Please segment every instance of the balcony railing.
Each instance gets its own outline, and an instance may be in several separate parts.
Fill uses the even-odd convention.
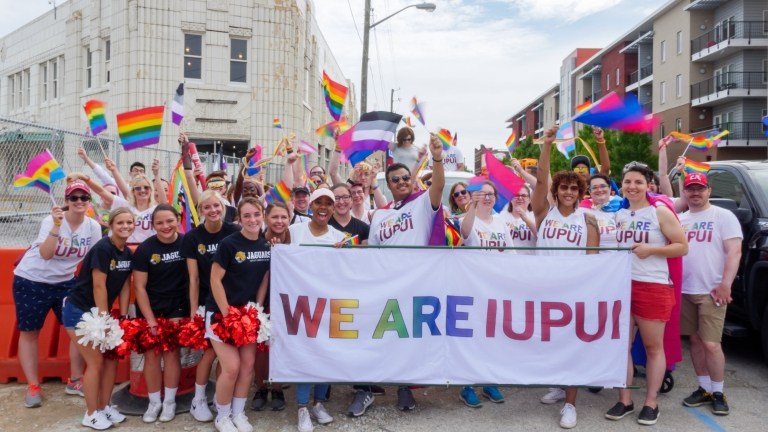
[[[639,80],[642,80],[652,75],[653,73],[653,63],[651,63],[639,69]]]
[[[601,90],[599,90],[593,93],[593,101],[597,101],[601,99]]]
[[[716,76],[701,82],[691,85],[691,99],[697,99],[710,95],[718,95],[722,92],[729,94],[730,91],[736,89],[744,89],[750,94],[751,90],[768,88],[766,72],[728,72]]]
[[[763,124],[760,122],[728,122],[718,125],[710,126],[691,130],[691,135],[697,135],[716,130],[728,130],[730,133],[721,139],[726,143],[731,140],[766,140],[765,132],[763,130]]]
[[[718,25],[712,30],[696,38],[691,41],[691,52],[694,54],[718,44],[723,41],[731,39],[747,39],[751,45],[752,39],[764,39],[768,38],[768,22],[758,21],[733,21],[725,25]]]
[[[641,105],[641,106],[645,112],[650,113],[652,112],[652,102],[653,101],[642,104]]]
[[[632,74],[627,75],[627,86],[637,83],[639,80],[638,81],[639,70],[637,71],[630,73]]]

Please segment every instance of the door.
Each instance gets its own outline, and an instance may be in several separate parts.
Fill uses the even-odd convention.
[[[715,70],[715,90],[718,91],[729,89],[732,85],[734,81],[734,74],[735,66],[733,63],[722,68]]]

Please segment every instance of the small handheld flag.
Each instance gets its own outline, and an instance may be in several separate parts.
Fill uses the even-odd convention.
[[[423,114],[423,103],[418,103],[417,98],[413,97],[411,101],[412,110],[411,111],[414,115],[421,123],[423,125],[425,125],[425,120]]]
[[[272,126],[274,128],[282,129],[282,125],[280,120],[277,118],[276,117],[273,121]]]
[[[326,103],[332,117],[338,121],[340,118],[348,90],[348,88],[331,80],[324,70],[323,72],[323,86]]]
[[[450,133],[447,129],[440,129],[436,135],[438,139],[441,143],[444,151],[450,150],[453,139]]]
[[[97,100],[90,100],[85,103],[84,108],[89,121],[91,131],[94,136],[107,129],[107,125],[105,117],[105,103]]]
[[[156,106],[120,114],[117,115],[118,131],[124,150],[130,150],[159,143],[164,110],[164,106]]]
[[[291,190],[282,179],[281,181],[267,192],[265,199],[270,204],[274,202],[279,202],[288,203],[290,200]]]
[[[305,141],[301,140],[297,147],[297,151],[307,154],[319,153],[318,152],[318,150],[310,144]]]
[[[570,153],[575,152],[576,148],[574,138],[566,141],[558,142],[556,144],[557,149],[568,159],[570,160]]]
[[[494,157],[490,150],[486,149],[485,154],[486,165],[488,174],[488,180],[492,182],[496,186],[498,197],[494,206],[494,210],[498,213],[503,211],[504,207],[516,196],[519,191],[525,184],[516,174]]]
[[[34,157],[28,164],[25,173],[14,175],[14,190],[18,190],[25,187],[37,187],[50,194],[52,182],[53,183],[66,177],[64,172],[52,155],[48,149]]]
[[[506,146],[508,151],[510,155],[511,156],[517,144],[517,140],[516,131],[513,130],[506,142]]]
[[[473,192],[480,191],[487,178],[483,176],[476,176],[471,178],[467,181],[467,185],[466,190],[469,192]]]
[[[710,165],[706,163],[701,162],[697,162],[686,158],[685,161],[685,165],[684,169],[686,174],[691,174],[695,173],[706,174],[710,171]]]
[[[412,128],[413,127],[411,122],[410,117],[405,117],[404,116],[403,121],[407,126]]]
[[[445,223],[445,234],[446,246],[452,246],[457,247],[462,245],[463,241],[462,237],[456,229],[449,223]]]
[[[348,245],[360,245],[361,243],[359,238],[356,234],[355,236],[348,238],[344,240],[344,243]]]
[[[181,83],[177,88],[173,99],[172,106],[172,122],[177,125],[181,125],[183,119],[184,109],[184,83]]]

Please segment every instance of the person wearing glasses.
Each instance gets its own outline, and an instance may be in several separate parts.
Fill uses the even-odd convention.
[[[19,332],[18,349],[19,361],[28,384],[25,406],[29,408],[42,406],[42,395],[40,390],[37,364],[38,356],[38,337],[48,314],[51,309],[60,323],[62,322],[62,309],[63,301],[75,284],[75,270],[88,252],[102,238],[100,226],[96,221],[85,216],[91,201],[91,191],[86,184],[80,181],[73,181],[67,185],[64,195],[67,207],[53,206],[50,215],[43,219],[37,238],[23,255],[14,272],[12,290],[15,307],[17,326]],[[81,378],[85,363],[72,342],[69,349],[71,374],[65,392],[69,394],[83,395]]]
[[[394,163],[398,163],[410,167],[419,161],[418,155],[419,151],[418,147],[414,144],[415,140],[414,130],[409,127],[403,127],[398,132],[396,138],[396,143],[391,143],[389,146]]]
[[[152,215],[157,205],[167,203],[167,194],[158,194],[156,202],[154,190],[163,190],[163,183],[159,175],[160,163],[156,158],[151,165],[154,177],[154,184],[145,174],[138,174],[133,177],[131,184],[131,193],[128,200],[112,194],[95,182],[88,176],[81,173],[70,173],[68,179],[79,180],[86,183],[102,200],[105,206],[109,205],[110,211],[120,207],[127,207],[132,211],[135,217],[136,228],[128,241],[129,244],[139,244],[148,238],[156,234],[152,222]],[[124,181],[118,172],[113,171],[117,185]]]
[[[430,134],[429,152],[434,164],[432,172],[432,186],[426,191],[413,192],[413,180],[407,164],[396,163],[389,166],[384,174],[393,197],[393,202],[385,208],[376,209],[372,217],[369,245],[407,245],[420,246],[444,244],[445,236],[432,238],[436,212],[441,211],[443,190],[445,185],[445,177],[442,165],[442,145],[434,134]],[[409,387],[401,386],[398,390],[398,407],[402,410],[411,410],[415,408],[416,402]]]
[[[502,211],[499,215],[505,223],[511,235],[511,241],[518,247],[535,247],[537,242],[537,229],[534,216],[531,205],[531,188],[525,184],[518,192],[508,205],[506,211]],[[526,255],[536,255],[536,250],[522,250],[516,253]]]
[[[464,216],[471,201],[471,196],[467,189],[466,183],[462,182],[457,182],[451,187],[449,195],[449,210],[452,218],[460,219]]]
[[[531,203],[538,231],[537,247],[557,247],[580,248],[599,246],[599,230],[595,217],[578,207],[586,192],[586,182],[582,176],[574,172],[559,172],[553,176],[550,192],[555,202],[554,206],[550,207],[545,187],[535,187]],[[551,388],[549,392],[540,399],[543,404],[554,404],[565,399],[561,414],[560,426],[567,429],[575,427],[577,423],[577,416],[575,406],[578,390],[574,388],[565,389]],[[552,147],[558,128],[554,126],[545,132],[538,171],[538,183],[543,186],[548,183],[550,174],[550,158]],[[596,254],[598,251],[572,250],[538,250],[537,255],[558,256]],[[570,226],[569,230],[562,230],[562,226]]]
[[[345,234],[346,238],[349,238],[357,236],[362,244],[368,244],[369,230],[368,224],[352,216],[351,212],[352,202],[352,189],[347,183],[340,183],[331,187],[331,191],[334,195],[335,199],[334,211],[328,224],[334,228]]]
[[[601,128],[593,126],[593,133],[598,145],[600,161],[599,172],[609,176],[610,173],[610,159],[605,140],[604,132]],[[581,177],[585,183],[588,181],[591,174],[591,166],[588,156],[582,155],[572,157],[571,162],[571,169]]]
[[[226,196],[226,193],[231,183],[227,179],[227,174],[223,171],[213,171],[206,178],[206,190],[212,190],[218,193],[222,197]],[[224,222],[232,223],[235,221],[237,213],[237,209],[229,204],[225,204],[225,209]],[[245,183],[243,187],[245,188]]]
[[[652,171],[644,164],[633,162],[625,166],[622,179],[622,188],[628,207],[616,212],[616,228],[618,247],[632,247],[632,288],[630,318],[630,335],[637,324],[647,356],[646,370],[647,388],[645,400],[637,421],[643,425],[654,425],[659,416],[657,394],[662,385],[666,368],[664,341],[665,326],[677,301],[674,286],[670,283],[671,269],[667,259],[682,257],[688,253],[688,243],[684,231],[673,210],[664,205],[653,205],[649,199],[649,184],[652,180]],[[619,400],[605,415],[608,419],[619,420],[635,411],[630,389],[619,389]],[[628,368],[627,383],[631,383],[634,371],[631,356],[628,356]],[[628,349],[633,346],[631,339]]]
[[[598,224],[600,232],[600,248],[617,248],[616,232],[615,213],[620,208],[611,204],[620,199],[611,197],[611,179],[605,174],[599,173],[591,176],[589,180],[589,192],[592,198],[582,201],[581,206],[594,216]],[[604,251],[603,253],[616,252],[614,251]],[[591,202],[591,205],[586,205]]]

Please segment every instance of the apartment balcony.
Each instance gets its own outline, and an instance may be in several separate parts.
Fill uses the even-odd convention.
[[[760,122],[730,122],[719,125],[711,126],[691,130],[691,135],[702,135],[714,130],[728,130],[729,134],[722,138],[722,142],[718,145],[721,147],[726,146],[766,146],[768,140],[763,129],[763,124]]]
[[[766,80],[766,72],[729,72],[716,76],[704,81],[691,85],[691,107],[703,106],[713,106],[744,98],[759,98],[766,99],[768,96],[768,80]]]
[[[646,84],[652,81],[653,77],[653,65],[654,64],[650,63],[629,75],[628,80],[628,84],[625,89],[626,93],[627,92],[633,91]]]
[[[733,21],[725,25],[718,25],[712,30],[696,38],[691,41],[692,62],[711,62],[718,59],[746,49],[759,49],[768,47],[768,22],[758,21]]]
[[[602,95],[602,91],[600,90],[593,92],[592,99],[594,101],[598,101],[601,99]]]
[[[653,112],[652,107],[652,102],[653,101],[641,104],[642,109],[646,112],[648,113],[652,113]]]

